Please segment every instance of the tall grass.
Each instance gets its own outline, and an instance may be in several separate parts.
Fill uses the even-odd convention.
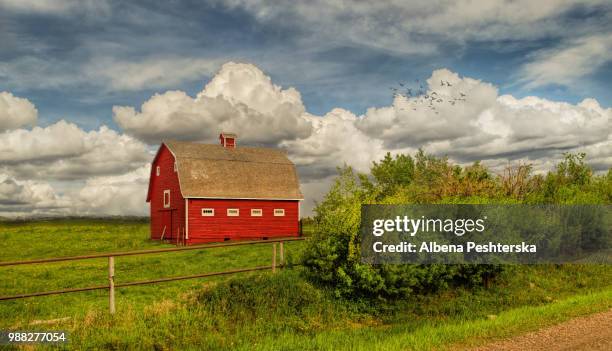
[[[576,297],[572,292],[576,285],[569,289],[556,289],[556,294],[541,285],[522,284],[520,277],[505,277],[504,285],[496,289],[471,292],[467,290],[448,291],[434,295],[397,302],[337,299],[331,290],[318,287],[303,279],[299,271],[287,270],[274,274],[264,274],[236,277],[226,281],[210,284],[175,298],[161,300],[140,311],[130,309],[113,317],[105,313],[93,312],[71,323],[74,347],[89,348],[129,349],[137,343],[141,349],[223,349],[298,350],[307,349],[338,350],[347,349],[356,350],[377,349],[386,350],[409,349],[424,350],[446,346],[457,343],[472,344],[525,331],[577,316],[612,308],[612,288],[603,285],[595,289],[586,289]],[[583,269],[566,275],[563,268],[548,267],[548,271],[541,271],[539,267],[533,267],[527,277],[534,278],[545,272],[555,280],[583,274]]]

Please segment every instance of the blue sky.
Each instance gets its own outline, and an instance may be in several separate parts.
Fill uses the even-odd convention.
[[[240,145],[257,145],[284,148],[297,166],[305,197],[305,215],[327,190],[337,169],[345,162],[364,172],[386,153],[413,153],[419,148],[461,164],[480,160],[494,171],[516,162],[532,163],[536,172],[550,171],[566,152],[585,152],[595,172],[605,173],[612,165],[612,3],[608,1],[523,0],[509,1],[366,1],[318,0],[308,2],[253,0],[176,1],[50,0],[0,0],[0,216],[38,214],[147,214],[144,198],[152,154],[161,141],[168,138],[214,143],[219,130],[238,132]],[[421,96],[394,96],[392,90],[401,84],[414,89],[424,86]],[[434,107],[423,103],[422,97],[434,91],[445,100]]]
[[[0,88],[28,98],[37,106],[41,125],[48,124],[62,118],[72,120],[89,129],[106,123],[114,127],[111,110],[113,105],[139,105],[155,92],[177,89],[193,94],[199,91],[223,62],[232,60],[252,63],[263,69],[278,85],[296,87],[301,93],[308,112],[321,115],[335,107],[342,107],[361,115],[368,107],[388,105],[393,100],[388,87],[402,82],[427,78],[435,68],[447,68],[460,74],[496,84],[501,92],[520,97],[531,95],[574,103],[588,97],[596,98],[603,106],[610,106],[612,69],[610,61],[599,63],[588,72],[566,84],[552,83],[530,88],[518,79],[524,66],[546,51],[563,49],[576,39],[597,34],[611,34],[610,3],[563,5],[558,12],[552,10],[533,20],[508,22],[509,32],[481,33],[467,21],[449,29],[460,33],[445,33],[444,28],[422,29],[418,26],[399,26],[392,22],[393,7],[343,14],[341,9],[322,11],[331,17],[326,20],[314,20],[304,9],[292,8],[267,16],[258,14],[274,6],[263,3],[251,7],[225,3],[221,1],[123,2],[94,2],[79,4],[68,1],[49,2],[48,6],[27,6],[27,2],[5,1],[0,17],[0,61]],[[139,64],[144,61],[180,57],[212,61],[211,70],[175,79],[168,70],[158,81],[127,88],[115,88],[99,77],[79,78],[87,65],[101,57],[112,58],[114,62]],[[372,36],[381,36],[381,44],[346,33],[325,32],[349,27],[369,15],[373,23]],[[384,39],[387,26],[406,33],[390,34],[394,39]],[[431,18],[443,9],[423,9]],[[536,34],[517,30],[519,26],[531,26]],[[478,3],[465,4],[478,11]],[[496,18],[491,18],[491,26],[495,25]]]

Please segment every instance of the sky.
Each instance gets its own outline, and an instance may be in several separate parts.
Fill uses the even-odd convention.
[[[63,215],[147,215],[145,200],[150,161],[163,138],[214,143],[220,131],[238,132],[239,144],[283,148],[297,166],[304,195],[303,213],[308,215],[327,190],[339,166],[347,164],[362,172],[386,153],[413,153],[420,148],[463,165],[480,159],[494,171],[516,162],[530,163],[538,173],[551,169],[565,152],[586,152],[588,161],[596,172],[606,172],[612,164],[612,4],[608,1],[316,1],[150,1],[0,0],[0,216]]]

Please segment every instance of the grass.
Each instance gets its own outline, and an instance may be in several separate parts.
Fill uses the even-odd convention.
[[[608,289],[600,292],[576,296],[549,304],[537,306],[525,306],[503,311],[493,319],[485,318],[474,318],[470,319],[451,317],[444,321],[418,320],[411,322],[388,325],[324,331],[310,337],[294,333],[286,333],[265,339],[254,347],[242,345],[237,349],[272,350],[278,349],[291,350],[307,349],[316,350],[428,350],[454,349],[480,345],[491,341],[551,325],[576,317],[606,310],[612,309],[612,290]]]
[[[149,240],[149,231],[147,222],[95,220],[72,220],[68,221],[42,221],[30,223],[0,224],[0,239],[3,244],[1,261],[6,261],[87,254],[93,253],[147,249],[174,246]],[[232,247],[207,250],[120,257],[115,258],[116,283],[118,283],[247,267],[271,264],[271,245],[254,245],[246,247]],[[2,275],[0,282],[0,295],[7,295],[85,286],[108,284],[107,258],[0,268]],[[52,319],[81,314],[93,309],[108,309],[108,291],[96,291],[8,301],[0,303],[0,329],[18,325],[26,325],[33,320]],[[173,298],[185,292],[202,285],[202,280],[188,280],[149,286],[133,287],[118,289],[117,294],[118,309],[125,307],[140,308],[164,298]],[[286,244],[288,250],[299,242]],[[221,278],[210,278],[209,282]]]
[[[112,317],[107,313],[108,297],[106,290],[0,302],[0,330],[10,328],[68,330],[72,340],[69,347],[76,349],[199,349],[318,350],[365,349],[388,350],[407,349],[424,350],[476,344],[530,330],[578,316],[612,308],[612,267],[596,265],[537,265],[515,267],[502,275],[490,289],[453,289],[425,296],[416,296],[400,301],[361,301],[337,299],[331,291],[305,280],[299,268],[283,270],[276,274],[261,272],[214,278],[118,289],[117,314]],[[135,221],[72,220],[23,223],[0,223],[0,239],[3,245],[1,261],[28,259],[171,246],[148,240],[148,223]],[[269,264],[271,256],[270,244],[199,251],[116,258],[117,281],[122,282]],[[106,259],[91,260],[27,266],[1,267],[0,295],[107,283]],[[54,324],[31,327],[30,322],[64,317],[71,319]],[[302,246],[302,242],[287,243],[288,255],[295,254]]]

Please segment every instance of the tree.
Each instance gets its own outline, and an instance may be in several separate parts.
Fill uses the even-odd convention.
[[[396,155],[394,159],[388,152],[380,162],[373,162],[371,169],[371,173],[380,190],[380,197],[391,195],[396,192],[398,188],[407,186],[413,181],[414,175],[414,161],[410,155],[400,154]]]

